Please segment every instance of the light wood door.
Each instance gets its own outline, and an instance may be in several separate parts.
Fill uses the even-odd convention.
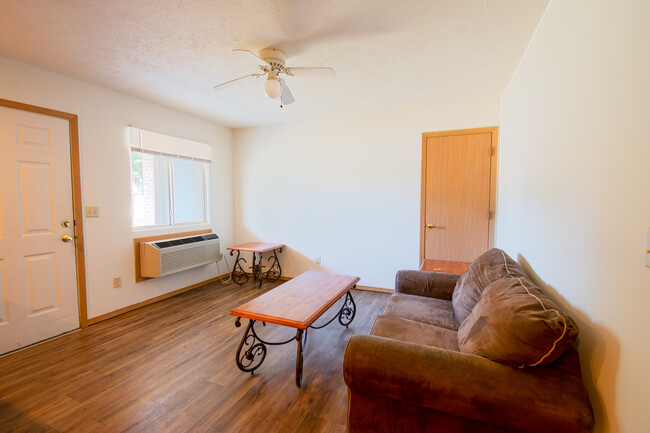
[[[492,242],[492,229],[491,218],[494,205],[493,182],[494,174],[493,153],[495,152],[497,127],[423,134],[423,173],[422,196],[421,261],[425,259],[471,262],[490,247]]]
[[[12,108],[0,107],[0,222],[0,353],[8,352],[80,327],[74,238],[64,243],[62,235],[74,236],[70,141],[70,125],[68,120]],[[68,221],[70,226],[64,227],[63,221]]]

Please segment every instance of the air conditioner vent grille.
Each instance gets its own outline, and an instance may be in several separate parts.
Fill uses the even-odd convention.
[[[144,277],[159,277],[215,262],[221,260],[219,237],[213,233],[205,235],[163,240],[152,242],[141,242],[140,247],[140,274]]]
[[[166,274],[179,269],[184,269],[196,263],[204,263],[207,261],[214,261],[214,258],[210,259],[207,255],[206,247],[202,245],[182,250],[172,251],[161,256],[161,274]]]

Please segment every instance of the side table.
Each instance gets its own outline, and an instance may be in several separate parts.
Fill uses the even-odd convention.
[[[252,264],[251,269],[254,280],[258,280],[259,284],[258,289],[261,288],[262,280],[262,268],[263,254],[269,252],[273,254],[266,259],[271,262],[269,269],[264,274],[264,278],[271,282],[277,281],[281,276],[281,268],[276,251],[282,253],[282,248],[286,246],[283,244],[256,242],[251,242],[229,247],[231,257],[236,250],[237,254],[231,274],[232,281],[239,285],[242,285],[248,282],[249,277],[242,265],[242,262],[246,263],[246,261],[241,255],[242,251],[252,252]]]

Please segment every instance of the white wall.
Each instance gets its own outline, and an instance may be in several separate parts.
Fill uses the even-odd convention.
[[[131,224],[130,191],[130,161],[127,128],[129,124],[143,128],[211,144],[213,148],[212,190],[213,194],[212,223],[187,229],[210,228],[221,237],[222,250],[233,241],[232,216],[232,178],[231,165],[232,155],[231,130],[178,111],[53,73],[0,56],[0,97],[78,115],[81,163],[81,176],[83,205],[99,206],[100,218],[84,218],[84,224],[88,311],[89,319],[217,276],[216,264],[135,284],[133,238],[173,232],[169,229],[134,233]],[[113,289],[112,283],[113,276],[122,276],[122,288]]]
[[[595,408],[598,432],[650,432],[650,413],[648,405],[650,347],[648,333],[650,329],[650,268],[645,267],[646,238],[650,219],[650,28],[647,24],[650,3],[644,0],[554,1],[550,4],[502,99],[501,140],[496,243],[526,265],[556,298],[570,310],[581,326],[579,345],[584,375]]]
[[[396,270],[401,269],[417,269],[419,258],[421,158],[421,133],[433,131],[498,125],[499,108],[498,101],[482,101],[460,106],[440,106],[408,112],[388,113],[237,130],[233,133],[234,151],[233,166],[236,242],[260,241],[285,243],[289,247],[280,256],[284,275],[295,276],[307,270],[317,270],[361,276],[360,285],[393,289]],[[322,265],[315,265],[314,258],[322,256]],[[288,109],[300,109],[297,103]]]

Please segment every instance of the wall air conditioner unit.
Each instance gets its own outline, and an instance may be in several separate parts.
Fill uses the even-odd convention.
[[[215,262],[221,260],[219,237],[215,234],[210,234],[145,242],[140,242],[140,276],[145,277],[159,277]]]

